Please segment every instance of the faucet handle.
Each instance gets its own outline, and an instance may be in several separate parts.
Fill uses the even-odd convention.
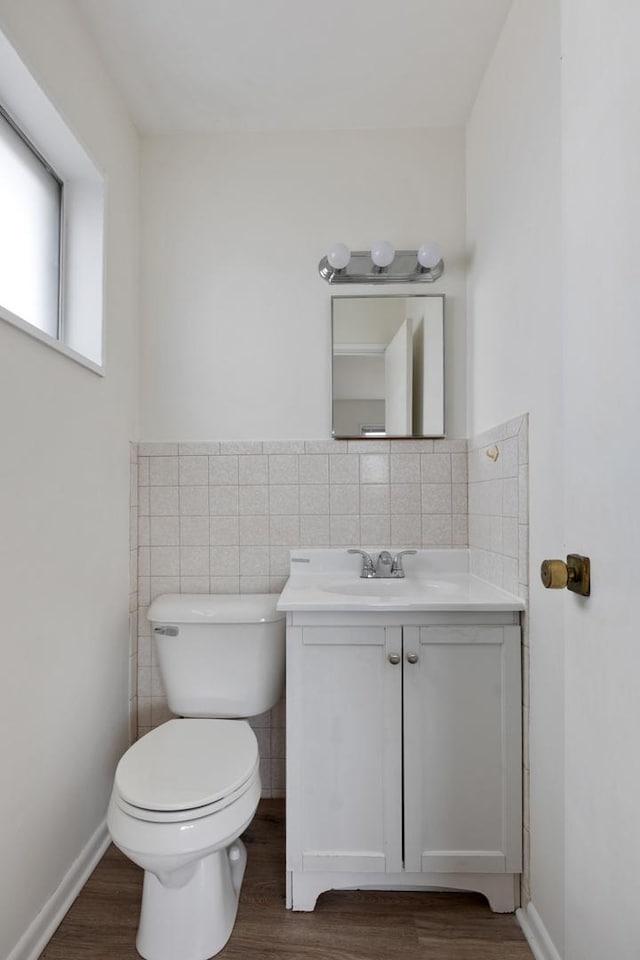
[[[402,557],[406,555],[413,555],[417,554],[417,549],[406,549],[398,552],[394,557],[392,565],[391,572],[397,576],[402,577],[404,576],[404,570],[402,561]]]
[[[367,578],[375,576],[375,567],[371,556],[366,552],[360,549],[355,548],[351,548],[346,551],[350,554],[358,554],[362,556],[362,563],[361,578]]]

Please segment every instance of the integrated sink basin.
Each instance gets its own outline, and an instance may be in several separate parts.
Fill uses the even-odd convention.
[[[453,593],[457,590],[455,585],[444,580],[440,581],[428,580],[404,577],[406,578],[364,578],[353,581],[349,579],[332,581],[325,584],[319,584],[319,589],[330,594],[374,599],[379,597],[381,601],[394,598],[406,598],[423,594],[427,591],[435,590],[447,593]]]

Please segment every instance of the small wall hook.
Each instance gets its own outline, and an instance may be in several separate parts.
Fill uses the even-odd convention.
[[[494,462],[498,460],[499,454],[499,450],[498,445],[494,444],[486,450],[486,456]]]

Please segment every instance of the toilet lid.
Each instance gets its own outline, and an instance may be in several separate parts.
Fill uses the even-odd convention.
[[[121,797],[130,804],[148,810],[164,811],[187,810],[215,802],[238,790],[251,776],[258,760],[258,748],[255,736],[247,721],[215,719],[174,719],[153,730],[130,747],[118,764],[115,776],[115,785]]]

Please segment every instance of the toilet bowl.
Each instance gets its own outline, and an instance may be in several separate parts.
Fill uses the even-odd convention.
[[[223,949],[233,929],[247,856],[240,836],[255,815],[261,792],[258,743],[247,720],[227,718],[254,715],[273,705],[281,694],[284,671],[284,621],[275,608],[278,596],[214,597],[181,595],[160,597],[148,611],[157,638],[161,670],[170,705],[177,696],[184,716],[161,725],[133,744],[118,763],[106,821],[115,845],[145,872],[136,948],[145,960],[207,960]]]
[[[229,938],[235,919],[239,894],[247,855],[239,838],[253,818],[260,796],[259,758],[255,734],[244,720],[170,720],[133,745],[118,765],[107,820],[114,843],[134,862],[145,870],[141,914],[136,946],[144,960],[205,960],[220,951]],[[211,762],[202,764],[203,756]]]

